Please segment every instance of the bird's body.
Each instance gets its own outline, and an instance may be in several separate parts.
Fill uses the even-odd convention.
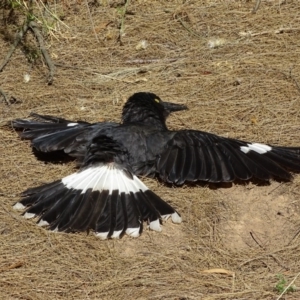
[[[58,185],[62,195],[69,200],[64,200],[65,205],[69,205],[69,211],[82,205],[82,199],[76,204],[72,204],[73,200],[65,196],[66,190],[77,189],[84,195],[88,189],[100,191],[109,190],[109,195],[113,194],[113,190],[118,190],[118,196],[113,200],[93,199],[91,209],[102,201],[102,206],[98,207],[97,214],[90,218],[87,206],[79,211],[70,213],[73,219],[72,223],[66,216],[62,226],[58,226],[61,213],[57,212],[47,221],[51,229],[68,230],[85,230],[91,228],[100,233],[105,237],[117,237],[121,235],[113,232],[124,232],[128,229],[124,224],[124,215],[120,213],[121,217],[116,220],[110,222],[110,226],[99,227],[99,222],[109,222],[102,219],[104,214],[108,219],[113,215],[105,209],[105,203],[115,203],[114,215],[119,213],[120,209],[116,203],[121,203],[121,189],[126,195],[131,193],[131,189],[137,193],[141,190],[143,195],[147,189],[138,183],[136,188],[129,182],[120,184],[116,182],[114,187],[112,174],[107,169],[109,164],[114,170],[123,170],[138,182],[137,175],[159,177],[162,181],[179,185],[188,182],[202,181],[213,182],[228,182],[236,180],[248,180],[254,177],[263,180],[268,180],[273,177],[289,181],[292,177],[289,171],[300,172],[300,148],[278,147],[226,138],[200,131],[192,130],[169,131],[165,122],[167,117],[171,112],[188,109],[183,105],[164,102],[157,96],[150,93],[138,93],[131,96],[123,108],[122,123],[105,122],[92,124],[85,122],[75,122],[55,117],[34,115],[39,121],[16,119],[13,123],[13,128],[24,129],[20,137],[32,140],[32,147],[41,152],[49,152],[62,151],[78,160],[82,165],[82,170],[77,173],[75,181],[70,181],[73,177],[64,178]],[[172,221],[179,222],[176,211],[169,206],[156,195],[152,193],[146,203],[160,199],[154,206],[157,214],[146,206],[137,206],[135,214],[129,207],[132,199],[127,201],[125,206],[129,209],[126,213],[127,218],[130,214],[140,216],[140,220],[148,220],[153,229],[157,228],[153,224],[161,215],[172,215]],[[44,216],[53,205],[48,194],[54,189],[51,185],[46,193],[42,187],[25,192],[25,197],[21,202],[24,206],[28,206],[27,214]],[[104,181],[96,180],[102,176],[106,176],[104,170],[109,174],[111,185],[107,186]],[[116,171],[115,176],[123,182],[125,177]],[[44,201],[48,203],[46,208],[38,204]],[[61,205],[61,211],[68,211]],[[86,217],[92,222],[84,221]],[[96,224],[101,231],[95,229]],[[85,202],[90,202],[85,196]]]

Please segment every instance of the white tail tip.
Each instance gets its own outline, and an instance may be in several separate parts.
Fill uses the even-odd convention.
[[[42,227],[47,226],[50,224],[46,221],[41,219],[38,223],[37,225]]]
[[[111,238],[118,239],[120,238],[120,234],[122,233],[122,230],[118,230],[120,231],[114,231],[111,237]]]
[[[180,215],[176,212],[174,212],[171,216],[172,221],[173,223],[177,223],[178,224],[182,222],[182,219]]]
[[[95,235],[102,240],[103,240],[107,239],[108,233],[109,232],[97,232]]]
[[[18,210],[24,210],[25,208],[25,207],[22,203],[18,202],[13,206],[13,209]]]
[[[158,218],[157,220],[150,222],[150,226],[149,224],[150,229],[155,231],[160,232],[162,231],[159,220]]]
[[[132,237],[136,238],[140,236],[140,228],[127,228],[126,233],[128,235]]]
[[[30,213],[26,212],[24,215],[25,220],[26,219],[30,219],[35,217],[36,215],[34,213]]]

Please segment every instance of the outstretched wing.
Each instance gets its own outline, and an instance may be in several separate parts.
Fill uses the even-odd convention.
[[[143,230],[143,220],[147,221],[151,230],[161,231],[160,220],[171,216],[173,222],[180,223],[181,219],[179,215],[173,208],[145,186],[132,172],[128,163],[126,150],[122,146],[106,136],[98,136],[89,146],[84,160],[83,167],[79,172],[70,175],[60,180],[39,187],[26,190],[22,195],[23,199],[13,206],[17,209],[25,209],[24,217],[29,218],[39,217],[38,224],[42,226],[48,226],[50,230],[67,232],[82,231],[92,229],[101,239],[122,237],[125,233],[137,238]]]
[[[76,121],[76,122],[60,118],[46,115],[31,114],[36,120],[15,119],[12,123],[13,128],[23,130],[20,134],[21,138],[31,140],[32,147],[41,152],[52,152],[62,150],[68,155],[82,158],[85,154],[87,146],[91,141],[93,137],[100,133],[104,134],[112,128],[119,125],[117,123],[107,122],[90,124],[82,121]]]
[[[257,143],[253,143],[232,139],[226,138],[200,131],[184,130],[176,133],[169,141],[162,152],[158,156],[156,163],[156,170],[160,178],[164,181],[180,185],[186,182],[200,181],[215,182],[230,182],[236,180],[248,180],[252,178],[257,178],[261,180],[268,180],[273,177],[284,180],[291,180],[292,176],[289,171],[296,172],[300,172],[300,148],[284,147],[273,146]]]

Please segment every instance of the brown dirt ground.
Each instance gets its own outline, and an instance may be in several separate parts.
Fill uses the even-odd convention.
[[[113,120],[118,122],[123,103],[133,93],[139,91],[153,91],[163,99],[189,105],[189,111],[177,113],[170,117],[168,124],[172,129],[191,128],[212,132],[223,136],[273,144],[299,146],[300,112],[300,43],[299,39],[300,4],[298,0],[267,0],[262,2],[256,14],[251,13],[256,1],[213,0],[189,1],[130,1],[124,21],[124,33],[121,45],[118,39],[122,1],[68,1],[48,1],[51,10],[63,18],[64,24],[55,23],[55,28],[47,35],[46,44],[57,67],[53,85],[46,85],[48,70],[42,59],[38,59],[32,69],[19,46],[0,77],[0,88],[20,102],[7,106],[2,100],[0,117],[1,153],[0,163],[2,182],[0,189],[0,299],[269,299],[300,299],[299,290],[281,296],[275,288],[279,274],[283,275],[287,284],[295,279],[294,286],[300,287],[299,232],[300,228],[299,175],[290,183],[271,182],[265,185],[253,183],[214,186],[200,185],[169,188],[155,180],[145,179],[146,184],[180,211],[184,222],[178,226],[166,221],[162,233],[145,231],[139,239],[132,239],[126,236],[120,240],[101,241],[91,234],[55,234],[38,227],[31,221],[23,219],[12,207],[21,191],[29,187],[58,179],[74,171],[76,163],[54,164],[36,160],[28,143],[20,140],[15,132],[3,125],[14,118],[25,117],[34,112],[90,121]],[[10,42],[3,33],[17,29],[10,22],[5,28],[3,21],[8,11],[1,9],[0,51],[2,60],[10,48]],[[25,44],[37,47],[34,39],[28,34]],[[142,39],[148,42],[146,49],[136,49]],[[26,84],[22,77],[29,72],[32,79]]]

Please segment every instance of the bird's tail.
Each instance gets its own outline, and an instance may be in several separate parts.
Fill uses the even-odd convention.
[[[24,213],[24,218],[30,218],[39,217],[38,224],[42,226],[49,226],[50,230],[71,232],[76,231],[85,231],[91,229],[95,231],[96,235],[103,239],[110,238],[117,238],[126,233],[131,236],[136,237],[140,235],[143,229],[143,221],[147,221],[151,230],[161,231],[161,219],[166,219],[171,216],[173,223],[180,223],[181,219],[179,215],[170,205],[163,201],[160,197],[150,190],[135,176],[130,177],[127,172],[113,165],[100,165],[94,167],[90,167],[54,182],[26,190],[22,195],[23,199],[14,205],[14,209],[27,209]]]
[[[106,137],[102,137],[89,147],[85,167],[80,171],[55,182],[26,190],[22,195],[22,200],[14,205],[14,209],[27,209],[24,213],[25,218],[39,217],[38,224],[42,226],[48,226],[50,230],[67,232],[93,230],[101,239],[122,237],[125,233],[131,236],[136,237],[140,235],[143,229],[143,221],[147,221],[150,229],[161,232],[161,220],[170,217],[174,223],[181,223],[181,216],[173,208],[145,186],[136,176],[132,174],[126,163],[115,162],[116,158],[123,159],[117,148],[111,147],[115,142]],[[111,149],[109,153],[103,154],[107,149]],[[111,159],[109,162],[109,154]]]

